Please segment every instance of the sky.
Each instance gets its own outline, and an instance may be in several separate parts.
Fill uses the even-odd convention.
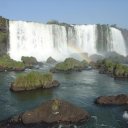
[[[0,0],[0,15],[6,18],[13,20],[19,20],[32,21],[41,22],[45,23],[50,20],[57,20],[61,22],[64,22],[72,24],[117,24],[117,26],[125,28],[128,28],[128,0]]]

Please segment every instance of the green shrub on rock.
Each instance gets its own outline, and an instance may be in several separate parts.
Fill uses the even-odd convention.
[[[103,59],[105,60],[101,60],[97,62],[97,64],[100,70],[99,72],[105,74],[103,73],[108,74],[108,73],[113,74],[111,75],[115,78],[122,78],[120,77],[124,78],[128,78],[128,66],[123,64],[119,63],[116,62],[111,60],[112,59]]]
[[[20,87],[31,88],[35,87],[44,86],[48,84],[50,82],[52,82],[52,74],[50,73],[43,74],[39,72],[34,71],[27,74],[23,75],[22,75],[17,78],[14,83],[15,86]]]
[[[21,62],[16,61],[12,59],[7,55],[3,55],[5,56],[0,57],[0,67],[3,68],[7,69],[10,68],[14,69],[19,68],[25,68],[25,65]]]
[[[55,80],[53,80],[53,77],[51,73],[43,73],[35,71],[32,71],[32,72],[22,75],[16,78],[16,79],[11,85],[11,90],[14,91],[18,91],[31,90],[39,88],[49,88],[54,87],[59,85],[59,82]]]
[[[54,72],[63,71],[65,72],[72,71],[81,71],[81,70],[86,68],[88,65],[88,64],[85,60],[81,61],[81,62],[73,58],[69,58],[65,59],[65,61],[57,64],[56,64],[55,68],[50,71]]]

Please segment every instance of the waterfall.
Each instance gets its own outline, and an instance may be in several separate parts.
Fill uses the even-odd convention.
[[[112,44],[110,50],[110,51],[114,51],[122,55],[126,56],[127,55],[125,41],[122,35],[121,31],[117,30],[119,29],[111,28],[112,37],[111,44]]]
[[[19,22],[14,21],[10,21],[9,23],[10,39],[10,48],[9,53],[11,57],[12,58],[16,60],[20,60],[22,56],[31,56],[36,57],[38,61],[42,61],[47,59],[50,55],[51,56],[55,58],[61,58],[60,54],[58,53],[60,52],[65,54],[67,49],[67,43],[66,32],[65,28],[58,25],[46,25],[37,23],[29,22],[17,21]]]
[[[95,34],[96,30],[96,25],[77,25],[75,26],[74,26],[76,33],[76,43],[77,41],[76,45],[77,43],[76,47],[80,48],[83,52],[87,52],[89,54],[93,54],[97,53],[96,46],[95,47],[96,43],[96,32]]]
[[[97,37],[98,39],[97,25],[75,25],[65,26],[54,24],[44,24],[31,22],[19,21],[9,21],[9,43],[10,47],[8,52],[11,58],[15,60],[21,60],[22,55],[23,56],[31,56],[36,57],[38,61],[44,61],[50,56],[56,59],[57,60],[62,60],[68,57],[72,56],[73,53],[88,53],[89,55],[101,53],[99,49],[97,47]],[[120,54],[125,55],[126,55],[126,51],[125,42],[121,33],[118,29],[112,28],[110,28],[111,34],[110,32],[111,38],[107,38],[108,41],[106,43],[103,39],[101,43],[103,44],[107,43],[107,47],[105,52],[112,51],[114,51]]]

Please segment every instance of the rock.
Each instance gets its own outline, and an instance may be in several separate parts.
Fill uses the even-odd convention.
[[[49,57],[46,62],[52,64],[57,63],[57,61],[51,57]]]
[[[22,87],[18,87],[16,86],[12,83],[11,82],[10,90],[15,92],[24,91],[26,90]]]
[[[105,105],[128,105],[128,95],[122,94],[115,96],[101,96],[97,98],[95,102],[96,104]]]
[[[56,124],[60,123],[65,124],[73,124],[80,123],[88,121],[88,120],[90,116],[87,112],[82,109],[71,104],[65,101],[57,99],[54,100],[51,100],[47,102],[42,104],[36,108],[32,110],[25,112],[22,114],[13,118],[14,122],[21,123],[21,122],[26,125],[29,124],[48,123],[46,124]]]

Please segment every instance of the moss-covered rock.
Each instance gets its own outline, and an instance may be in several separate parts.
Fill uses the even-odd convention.
[[[22,75],[16,78],[16,79],[11,85],[11,90],[14,91],[18,91],[31,90],[39,88],[52,88],[50,87],[58,86],[59,84],[59,82],[55,80],[54,81],[51,73],[43,73],[45,74],[35,71],[29,73],[28,74]]]
[[[122,77],[127,78],[128,80],[128,66],[119,64],[116,64],[115,69],[114,67],[114,71],[113,74],[114,72],[114,76],[115,78]]]
[[[38,64],[38,63],[35,57],[30,57],[22,56],[22,58],[21,59],[26,66],[30,66]]]
[[[51,72],[65,72],[78,71],[82,71],[82,70],[87,68],[88,66],[87,60],[86,62],[85,60],[81,61],[81,62],[73,58],[69,58],[65,59],[65,61],[57,64],[56,65],[52,70],[51,68]]]
[[[103,59],[105,60],[101,60],[97,62],[98,67],[97,65],[98,69],[99,67],[99,73],[104,74],[111,74],[111,76],[112,76],[116,79],[127,79],[128,81],[128,66],[126,65],[125,65],[118,63],[115,62],[110,59]]]
[[[0,71],[23,71],[25,69],[25,65],[21,62],[16,61],[12,59],[7,55],[3,55],[5,56],[0,57]]]

